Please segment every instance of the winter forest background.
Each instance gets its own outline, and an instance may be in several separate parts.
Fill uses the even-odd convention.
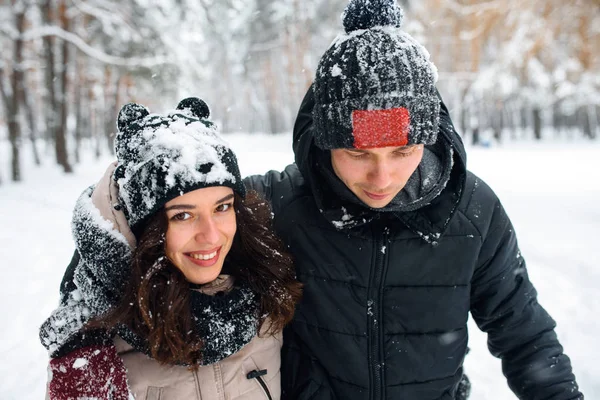
[[[290,132],[299,103],[312,79],[319,57],[341,30],[340,14],[348,0],[0,0],[0,41],[3,49],[0,58],[0,140],[10,140],[10,164],[0,163],[0,181],[26,179],[20,168],[21,152],[32,152],[36,163],[58,162],[68,174],[81,160],[81,143],[91,141],[96,156],[113,151],[112,142],[115,130],[115,116],[123,103],[137,101],[156,111],[173,108],[183,96],[198,95],[207,101],[224,132]],[[440,73],[438,87],[451,112],[458,131],[470,142],[486,144],[530,138],[549,140],[554,136],[598,138],[600,127],[600,0],[401,0],[406,15],[403,27],[428,49]]]

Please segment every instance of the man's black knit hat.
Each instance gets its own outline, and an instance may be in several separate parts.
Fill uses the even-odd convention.
[[[346,148],[367,148],[421,144],[432,144],[436,141],[439,121],[439,100],[436,89],[437,69],[430,60],[427,50],[401,29],[403,12],[394,0],[351,0],[342,16],[346,33],[338,36],[321,58],[317,70],[314,85],[315,107],[313,113],[315,125],[315,141],[317,146],[323,149]]]
[[[217,132],[215,125],[208,119],[210,112],[206,103],[197,98],[187,98],[180,102],[176,110],[165,115],[151,114],[144,106],[133,103],[126,104],[120,111],[117,122],[118,130],[115,143],[118,165],[113,176],[119,187],[119,194],[130,226],[135,233],[136,227],[174,198],[196,189],[214,186],[225,186],[230,187],[241,196],[245,196],[245,189],[238,166],[235,154]]]

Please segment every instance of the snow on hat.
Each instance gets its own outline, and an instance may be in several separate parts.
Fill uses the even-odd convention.
[[[241,178],[235,154],[217,132],[215,125],[208,119],[210,112],[206,103],[198,98],[187,98],[180,102],[176,110],[165,115],[151,114],[144,106],[133,103],[126,104],[119,113],[117,122],[118,128],[115,145],[118,163],[113,176],[119,187],[119,194],[129,224],[133,230],[172,199],[196,189],[214,186],[225,186],[230,187],[241,196],[245,196],[245,188]]]
[[[404,13],[394,0],[351,0],[342,14],[343,23],[346,33],[338,36],[319,61],[314,84],[315,107],[313,113],[315,125],[315,141],[317,146],[323,149],[346,148],[367,148],[421,144],[432,144],[436,141],[439,122],[439,100],[436,89],[437,69],[430,59],[428,51],[401,28]]]

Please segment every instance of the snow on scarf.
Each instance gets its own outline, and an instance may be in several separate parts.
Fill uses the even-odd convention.
[[[228,292],[218,296],[207,295],[197,290],[191,290],[191,303],[196,332],[203,341],[202,358],[198,364],[207,365],[215,363],[237,352],[257,335],[258,307],[257,296],[251,289],[246,286],[234,288]],[[122,324],[117,330],[117,334],[137,350],[151,357],[148,341],[137,335]]]

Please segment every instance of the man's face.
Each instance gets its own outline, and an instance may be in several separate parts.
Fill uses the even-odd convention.
[[[358,198],[371,208],[382,208],[389,204],[404,187],[410,177],[419,165],[423,155],[424,145],[412,145],[400,147],[386,147],[367,149],[331,149],[331,161],[335,173]]]

